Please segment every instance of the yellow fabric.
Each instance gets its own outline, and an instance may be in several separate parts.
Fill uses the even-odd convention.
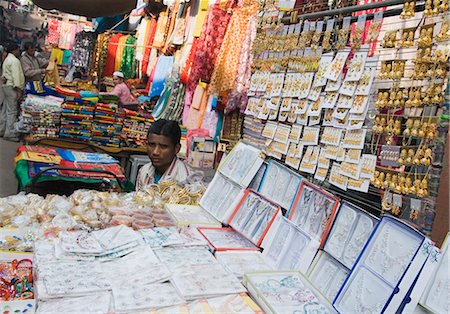
[[[46,83],[53,84],[56,86],[59,86],[60,84],[60,80],[58,70],[56,63],[56,59],[54,58],[55,59],[50,59],[49,65],[48,65],[46,70],[45,79],[44,79]]]
[[[200,37],[204,22],[205,22],[207,14],[208,8],[208,0],[201,0],[200,5],[199,11],[196,20],[194,30],[194,36],[196,37]]]
[[[25,87],[25,79],[22,68],[20,60],[13,55],[14,54],[9,53],[3,63],[2,68],[2,74],[6,81],[5,85],[19,88],[23,90]]]
[[[45,154],[36,152],[32,152],[24,151],[15,157],[15,161],[16,163],[20,160],[24,160],[38,162],[44,163],[57,164],[61,161],[61,157],[54,155]]]
[[[157,26],[153,43],[153,47],[156,48],[162,48],[164,44],[165,38],[165,34],[168,22],[168,13],[166,12],[162,12],[159,16],[157,24]]]
[[[123,53],[125,46],[127,38],[131,36],[129,35],[125,36],[123,36],[119,39],[118,43],[118,47],[116,52],[115,65],[115,71],[120,71],[121,64]]]
[[[52,60],[56,59],[56,64],[61,65],[64,55],[64,51],[60,49],[56,48],[53,48],[51,54],[50,60]]]

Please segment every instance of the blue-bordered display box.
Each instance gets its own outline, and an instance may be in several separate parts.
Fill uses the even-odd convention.
[[[404,299],[430,254],[430,249],[433,245],[431,241],[418,231],[400,220],[390,216],[383,216],[374,230],[338,294],[332,304],[339,313],[394,313],[400,308]]]

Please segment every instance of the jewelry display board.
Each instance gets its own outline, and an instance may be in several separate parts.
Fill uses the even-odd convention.
[[[264,177],[258,190],[259,193],[278,204],[284,209],[289,210],[294,200],[296,192],[301,182],[301,176],[290,170],[286,167],[274,161],[270,161],[265,172]]]
[[[237,278],[242,279],[245,273],[250,272],[271,270],[272,268],[265,260],[261,252],[257,251],[217,251],[215,254],[216,259],[223,265],[225,269],[236,276]]]
[[[450,49],[448,42],[450,36],[449,27],[448,0],[438,1],[426,0],[424,12],[415,10],[417,1],[405,3],[402,14],[403,21],[399,22],[397,17],[385,18],[380,33],[380,42],[377,48],[380,55],[374,87],[374,108],[370,110],[373,123],[369,147],[371,154],[377,156],[376,170],[371,181],[375,193],[379,193],[382,199],[382,212],[410,221],[427,235],[431,235],[436,205],[435,197],[442,182],[441,173],[445,167],[443,163],[443,152],[448,130],[447,118],[448,110],[445,105],[445,95],[449,93],[448,86],[448,72]]]
[[[223,251],[242,250],[246,250],[259,251],[259,248],[249,240],[242,235],[231,228],[198,228],[199,232],[203,235],[210,245],[214,251]]]
[[[255,192],[250,190],[246,190],[242,198],[237,206],[228,223],[234,229],[239,232],[256,245],[259,246],[272,224],[276,216],[281,214],[281,208],[267,199]]]
[[[275,269],[282,270],[297,270],[305,275],[312,262],[319,246],[319,241],[313,239],[290,221],[284,217],[281,216],[276,218],[273,225],[266,236],[262,244],[264,250],[262,254],[266,262]]]
[[[250,294],[255,297],[258,303],[263,309],[265,313],[293,313],[298,311],[302,312],[326,313],[336,313],[331,305],[298,271],[273,271],[271,272],[257,272],[244,275],[244,284],[248,289]]]
[[[449,271],[450,265],[450,254],[449,250],[450,240],[450,233],[448,233],[441,250],[441,254],[437,256],[438,260],[437,259],[438,264],[436,269],[430,280],[420,301],[420,304],[429,311],[435,313],[448,313],[450,310],[450,299],[448,295],[450,287],[450,275]]]
[[[178,227],[189,227],[187,226],[196,227],[221,227],[221,223],[213,217],[205,210],[202,207],[194,205],[168,204],[166,204],[166,208],[176,223]]]
[[[321,242],[322,246],[327,235],[338,206],[339,206],[339,202],[336,197],[317,186],[304,180],[303,180],[298,191],[292,207],[287,215],[292,222],[317,241]]]
[[[326,297],[329,302],[333,301],[345,280],[348,275],[350,271],[325,251],[319,251],[316,256],[313,263],[310,268],[308,274],[308,278],[315,287]]]
[[[218,170],[223,175],[242,187],[247,188],[258,171],[264,161],[261,155],[262,152],[256,148],[240,141],[225,158],[220,164]]]
[[[360,208],[348,202],[345,201],[341,203],[327,239],[324,248],[325,251],[341,262],[346,268],[351,269],[373,230],[378,220],[377,218],[372,216],[365,212]]]
[[[243,192],[243,189],[222,175],[217,171],[212,181],[208,186],[206,191],[200,200],[200,206],[207,210],[210,214],[223,223],[227,223],[235,207],[240,200],[240,196]]]
[[[367,244],[338,294],[332,303],[340,313],[352,313],[379,312],[390,309],[394,311],[398,309],[420,270],[428,258],[429,252],[426,248],[433,244],[421,234],[409,226],[390,216],[383,216],[379,224],[372,234]]]

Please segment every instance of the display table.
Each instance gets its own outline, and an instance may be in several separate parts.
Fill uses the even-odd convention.
[[[83,177],[54,176],[39,175],[34,178],[29,176],[29,163],[25,160],[21,160],[16,163],[15,174],[19,183],[18,189],[21,191],[31,192],[39,194],[46,194],[50,193],[61,194],[70,194],[75,190],[83,188],[92,189],[97,189],[104,188],[106,183],[103,179],[81,178]],[[123,182],[111,178],[110,183],[112,187],[119,186],[124,191],[129,192],[134,189],[133,184],[127,180]]]
[[[93,152],[102,152],[107,153],[120,160],[120,163],[123,168],[125,168],[127,162],[131,155],[139,154],[146,155],[146,148],[144,147],[135,148],[125,147],[115,148],[117,147],[109,147],[101,146],[87,142],[79,142],[58,138],[46,138],[48,137],[37,138],[27,135],[24,139],[25,145],[36,145],[47,146],[66,149],[85,150],[89,150]]]

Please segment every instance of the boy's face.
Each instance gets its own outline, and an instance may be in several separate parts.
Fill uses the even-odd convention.
[[[169,137],[162,135],[150,134],[148,138],[147,149],[147,154],[151,160],[152,164],[155,168],[162,168],[169,167],[173,160],[175,158],[181,147],[179,144],[174,145]]]

